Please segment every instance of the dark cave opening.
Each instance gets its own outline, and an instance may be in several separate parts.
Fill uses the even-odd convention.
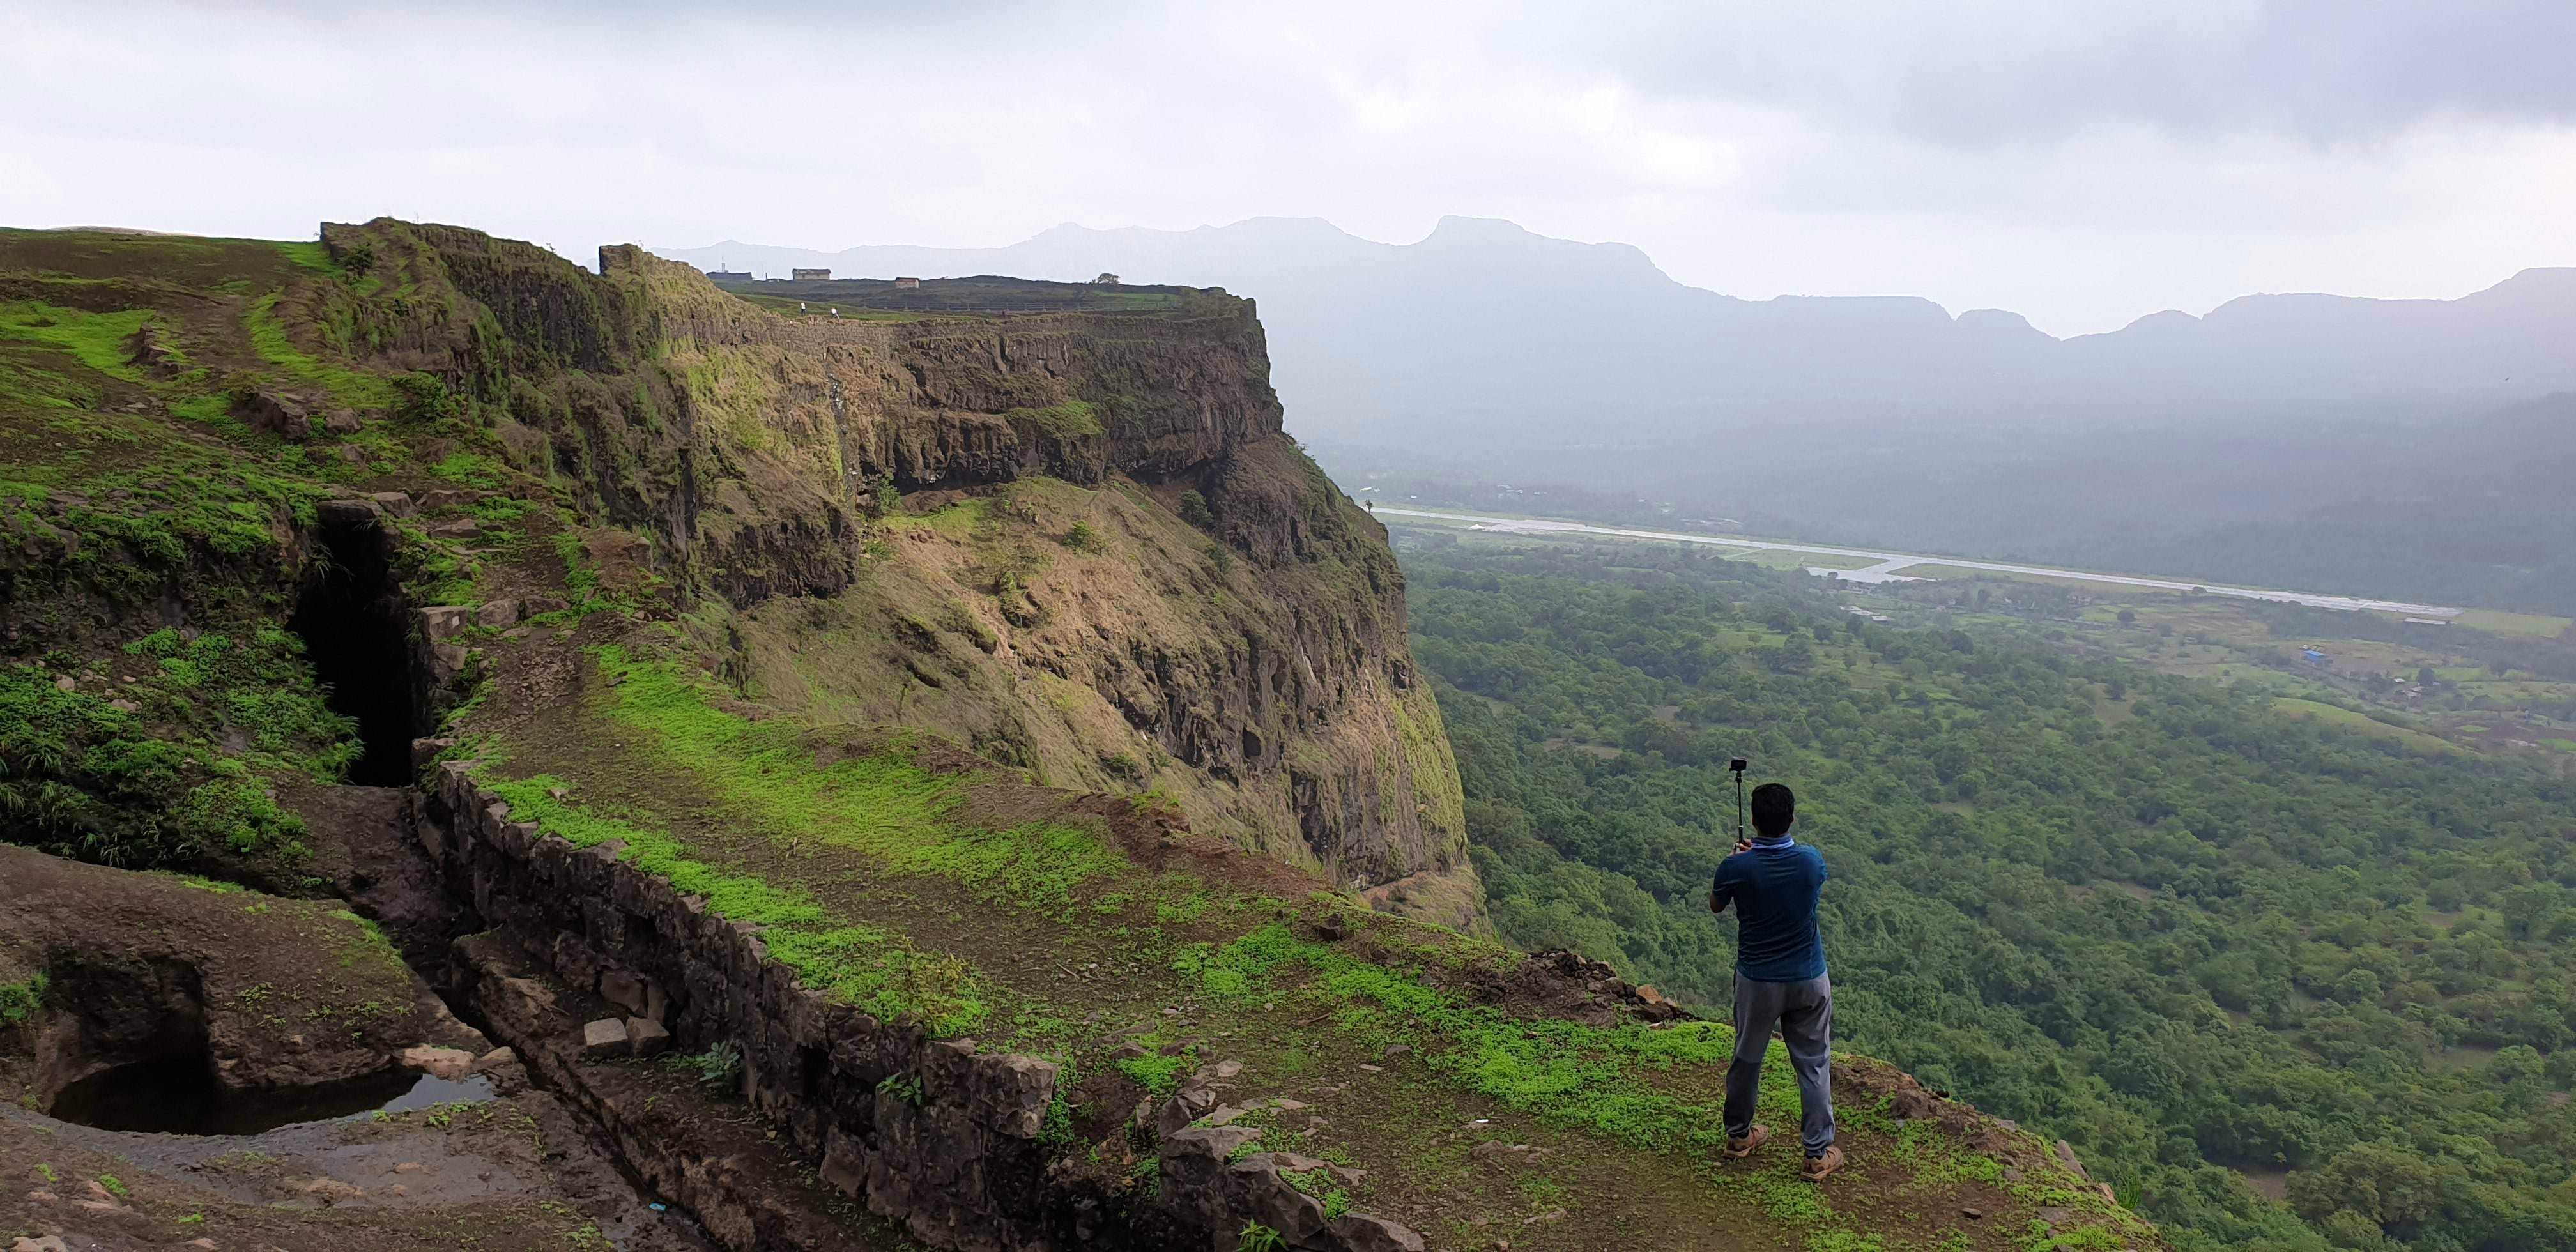
[[[51,1117],[99,1129],[199,1136],[255,1134],[286,1125],[348,1116],[390,1106],[408,1107],[404,1098],[429,1079],[395,1068],[335,1083],[270,1091],[227,1093],[217,1083],[203,1049],[190,1054],[167,1055],[115,1067],[66,1086],[53,1100]],[[461,1083],[439,1084],[469,1098],[476,1093]]]
[[[401,594],[392,573],[382,532],[371,522],[326,522],[318,533],[324,558],[304,586],[288,627],[303,640],[319,680],[329,686],[329,707],[358,721],[364,753],[351,769],[350,782],[368,786],[400,786],[411,782],[410,744],[421,728],[418,723]]]

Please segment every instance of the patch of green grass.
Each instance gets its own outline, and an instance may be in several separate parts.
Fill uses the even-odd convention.
[[[2436,755],[2459,755],[2464,752],[2458,745],[2429,734],[2383,723],[2360,712],[2312,700],[2284,696],[2273,699],[2275,707],[2294,716],[2312,719],[2343,727],[2371,737],[2393,739],[2412,749]]]
[[[343,269],[331,259],[328,249],[318,241],[257,241],[272,247],[287,260],[300,268],[330,277],[341,277]]]
[[[625,597],[607,593],[602,586],[597,568],[591,561],[579,530],[577,518],[566,512],[563,527],[555,532],[553,540],[558,557],[565,567],[564,584],[572,603],[568,616],[574,619],[596,612],[621,610],[629,606]]]
[[[1191,892],[1177,901],[1158,903],[1156,907],[1157,920],[1165,925],[1182,924],[1194,921],[1204,915],[1215,903],[1211,893],[1202,888]]]
[[[355,408],[393,409],[398,399],[395,387],[385,378],[322,361],[295,346],[275,308],[282,292],[271,292],[250,304],[243,320],[254,352],[293,382],[323,390],[336,401]]]
[[[1194,1057],[1186,1053],[1173,1056],[1151,1055],[1116,1059],[1113,1063],[1118,1070],[1140,1085],[1157,1101],[1167,1099],[1178,1091],[1180,1074],[1194,1065]]]
[[[1812,1234],[1807,1241],[1808,1252],[1887,1252],[1888,1247],[1883,1236],[1875,1233],[1863,1234],[1845,1230],[1828,1230]]]
[[[1001,416],[1015,425],[1033,428],[1058,439],[1070,439],[1101,435],[1104,429],[1094,405],[1076,398],[1043,408],[1017,408],[1005,411]]]
[[[2113,1252],[2130,1246],[2131,1241],[2120,1234],[2100,1226],[2085,1226],[2072,1229],[2052,1229],[2044,1222],[2034,1220],[2026,1232],[2027,1238],[2023,1246],[2029,1252]]]
[[[96,674],[65,689],[62,676],[38,665],[0,666],[0,814],[9,816],[17,840],[48,852],[135,869],[175,863],[217,846],[241,853],[297,849],[304,824],[270,798],[263,775],[293,770],[336,781],[359,752],[352,722],[329,710],[300,660],[300,641],[273,626],[262,626],[243,641],[212,631],[190,641],[166,629],[128,645],[126,655],[153,663],[143,677],[111,688]],[[229,739],[248,742],[239,755],[213,745]]]
[[[253,459],[170,436],[167,424],[114,412],[87,413],[60,438],[33,449],[23,441],[11,449],[26,456],[0,484],[0,506],[13,522],[14,540],[41,555],[16,574],[17,594],[27,596],[53,584],[83,584],[127,604],[155,598],[192,567],[192,553],[232,557],[275,552],[289,527],[310,525],[324,489],[312,483],[265,473]],[[80,499],[59,511],[44,507],[61,491]]]
[[[2532,638],[2557,638],[2566,632],[2576,619],[2557,616],[2515,613],[2482,609],[2467,609],[2453,619],[2458,625],[2499,635]]]
[[[1933,1122],[1916,1120],[1897,1123],[1892,1154],[1910,1167],[1916,1188],[1937,1188],[1967,1181],[2000,1186],[2004,1180],[2005,1164],[1991,1156],[1967,1150],[1964,1146],[1948,1137]]]
[[[1277,1176],[1302,1193],[1319,1198],[1331,1189],[1332,1177],[1328,1169],[1320,1168],[1303,1172],[1283,1170]]]
[[[1401,971],[1295,938],[1285,923],[1273,921],[1225,945],[1201,944],[1186,950],[1174,964],[1213,998],[1240,1005],[1279,997],[1278,973],[1297,965],[1312,976],[1302,994],[1332,1009],[1337,1023],[1368,1038],[1403,1039],[1423,1048],[1427,1064],[1453,1084],[1556,1124],[1645,1149],[1705,1153],[1724,1140],[1718,1110],[1670,1096],[1642,1077],[1643,1072],[1683,1064],[1720,1066],[1732,1057],[1733,1031],[1716,1023],[1688,1023],[1658,1031],[1635,1022],[1602,1029],[1568,1021],[1522,1021],[1418,982]]]
[[[1076,1131],[1073,1106],[1066,1093],[1079,1085],[1079,1075],[1070,1060],[1059,1057],[1060,1069],[1041,1123],[1039,1142],[1058,1154],[1069,1156],[1083,1145]]]
[[[357,928],[358,934],[343,947],[339,965],[345,968],[361,962],[371,962],[399,973],[408,970],[396,949],[377,923],[348,910],[333,910],[329,916],[352,924]]]
[[[102,1188],[121,1199],[131,1198],[131,1191],[120,1178],[111,1174],[100,1174],[96,1179]]]
[[[530,512],[535,507],[526,501],[511,496],[486,496],[464,505],[464,511],[469,515],[483,521],[498,522],[514,521]]]
[[[1531,1174],[1520,1179],[1517,1185],[1522,1194],[1537,1207],[1552,1207],[1562,1204],[1570,1195],[1569,1189],[1563,1184],[1552,1178],[1542,1174]]]
[[[943,876],[982,888],[1001,900],[1042,907],[1064,904],[1077,885],[1124,871],[1129,862],[1106,841],[1103,827],[1039,821],[993,831],[956,820],[969,779],[922,768],[888,750],[849,754],[826,764],[793,725],[754,721],[715,707],[697,684],[669,666],[633,658],[614,646],[596,652],[599,665],[615,684],[611,719],[654,735],[659,748],[721,798],[785,838],[813,840],[867,854],[895,872]]]
[[[277,804],[263,781],[217,779],[189,789],[175,813],[181,827],[208,842],[219,842],[236,853],[248,853],[291,843],[305,832],[303,820]]]
[[[1127,1180],[1141,1195],[1150,1196],[1159,1191],[1159,1156],[1145,1155],[1128,1171]]]
[[[0,302],[0,340],[13,340],[61,350],[95,372],[130,382],[141,382],[142,374],[130,362],[127,344],[155,315],[150,309],[132,309],[109,313],[92,313],[35,301]]]
[[[909,525],[952,534],[971,534],[991,522],[990,512],[981,499],[966,499],[953,502],[928,514],[904,515],[897,520]]]
[[[619,856],[649,874],[666,877],[677,892],[705,897],[709,910],[732,921],[758,923],[770,954],[797,972],[804,985],[888,1019],[911,1014],[936,1034],[947,1037],[977,1029],[992,1015],[983,981],[962,959],[922,954],[886,931],[872,926],[836,924],[822,904],[800,887],[775,885],[754,876],[722,870],[700,859],[670,834],[585,810],[549,793],[567,786],[561,779],[540,775],[526,780],[485,782],[511,806],[514,820],[528,821],[578,847],[623,843]]]
[[[505,470],[495,458],[478,453],[461,451],[449,454],[430,466],[430,472],[439,478],[462,485],[484,489],[494,489],[502,484]]]
[[[1834,1214],[1818,1188],[1782,1174],[1772,1173],[1753,1178],[1750,1184],[1765,1212],[1775,1221],[1783,1225],[1801,1227],[1819,1226],[1831,1220]]]
[[[57,354],[21,351],[0,352],[0,404],[15,410],[85,410],[95,405],[98,397],[95,390],[54,369],[44,367],[60,360]]]

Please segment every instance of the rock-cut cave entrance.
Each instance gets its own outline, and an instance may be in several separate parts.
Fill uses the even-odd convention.
[[[307,579],[288,625],[302,640],[319,679],[329,687],[329,707],[357,721],[364,752],[351,770],[350,782],[370,786],[402,786],[411,781],[410,744],[420,730],[413,687],[402,597],[392,572],[384,533],[372,521],[326,520],[318,532],[317,571]]]

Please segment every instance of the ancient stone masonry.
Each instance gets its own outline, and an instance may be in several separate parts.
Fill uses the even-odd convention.
[[[1064,1166],[1043,1138],[1062,1074],[1054,1062],[979,1048],[972,1039],[934,1040],[906,1021],[885,1022],[801,986],[788,968],[768,958],[758,927],[729,921],[619,857],[616,843],[581,849],[511,818],[507,805],[473,783],[470,763],[448,761],[432,772],[431,820],[418,827],[423,849],[488,929],[454,944],[453,992],[538,1074],[601,1118],[631,1166],[738,1250],[829,1246],[830,1234],[789,1207],[765,1208],[744,1161],[699,1154],[695,1144],[641,1129],[648,1102],[616,1099],[615,1067],[595,1062],[666,1047],[697,1053],[723,1042],[741,1049],[745,1096],[824,1180],[936,1247],[1020,1252],[1083,1247],[1229,1248],[1250,1221],[1282,1231],[1296,1248],[1338,1252],[1420,1249],[1420,1239],[1397,1225],[1353,1213],[1326,1220],[1318,1203],[1277,1176],[1297,1164],[1260,1153],[1229,1160],[1246,1131],[1190,1128],[1192,1099],[1211,1105],[1221,1073],[1206,1069],[1152,1120],[1162,1124],[1162,1186],[1142,1211]]]

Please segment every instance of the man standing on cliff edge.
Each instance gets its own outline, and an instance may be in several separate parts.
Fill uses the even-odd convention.
[[[1734,903],[1739,917],[1739,951],[1734,989],[1734,1025],[1737,1033],[1723,1113],[1729,1158],[1746,1158],[1770,1139],[1770,1130],[1752,1122],[1765,1050],[1776,1026],[1785,1041],[1801,1097],[1805,1179],[1821,1181],[1841,1166],[1830,1094],[1831,993],[1817,918],[1818,899],[1828,872],[1821,853],[1790,838],[1795,818],[1794,796],[1788,787],[1774,782],[1754,789],[1749,802],[1755,837],[1738,843],[1717,869],[1709,904],[1714,914]]]

